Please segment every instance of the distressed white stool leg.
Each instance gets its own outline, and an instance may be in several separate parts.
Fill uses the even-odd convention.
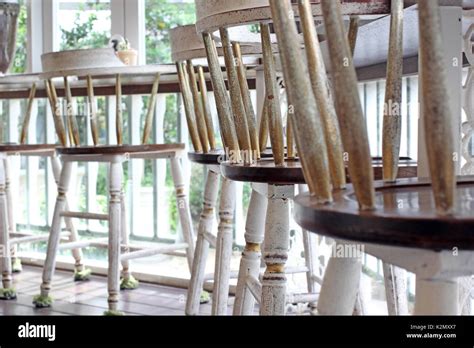
[[[359,290],[357,293],[355,302],[353,315],[361,316],[364,315],[368,314],[367,307],[367,303],[368,301],[366,292],[363,290],[362,281],[360,281],[359,286]]]
[[[316,293],[316,273],[319,266],[319,262],[316,248],[317,246],[317,235],[304,230],[302,232],[305,263],[308,270],[306,273],[308,293]],[[298,193],[308,192],[307,185],[298,185]],[[317,303],[310,303],[309,305],[314,308],[316,308]]]
[[[314,234],[305,230],[302,231],[303,238],[303,242],[305,262],[308,271],[306,272],[307,284],[308,293],[316,293],[317,289],[316,284],[316,272],[318,268],[318,259],[316,250],[317,244],[317,236]],[[317,303],[314,302],[309,304],[312,308],[317,308]]]
[[[468,277],[463,277],[459,278],[459,303],[461,311],[461,315],[471,315],[472,311],[472,306],[471,301],[472,295],[473,289],[474,291],[473,280],[474,280],[472,276]]]
[[[260,271],[261,257],[261,244],[263,241],[268,198],[253,189],[251,196],[248,210],[244,237],[246,244],[242,253],[240,263],[233,311],[233,315],[252,315],[255,304],[255,298],[248,288],[247,283],[248,278],[258,279]]]
[[[122,274],[120,284],[120,290],[132,290],[138,288],[139,282],[133,276],[130,270],[130,260],[121,260],[122,268]],[[126,213],[125,194],[122,188],[121,195],[121,243],[124,247],[123,249],[123,253],[127,253],[130,252],[129,245],[129,237]]]
[[[318,313],[322,315],[352,315],[354,311],[356,299],[359,290],[359,286],[362,267],[360,257],[340,257],[330,256],[324,276],[318,303]]]
[[[2,283],[3,287],[0,291],[0,299],[8,300],[16,298],[16,292],[13,287],[11,269],[10,247],[9,242],[7,202],[5,188],[6,185],[5,180],[5,170],[4,161],[0,159],[0,251],[2,254],[0,259],[1,263]]]
[[[180,223],[184,241],[189,245],[186,252],[189,270],[192,270],[194,251],[194,236],[191,215],[188,201],[184,186],[184,181],[181,164],[179,158],[171,158],[170,161],[171,167],[171,171],[174,183],[176,195],[178,212],[180,219]]]
[[[216,256],[213,292],[212,296],[213,300],[212,305],[212,315],[223,315],[227,314],[229,291],[230,269],[230,264],[232,252],[233,234],[233,223],[235,204],[235,196],[236,186],[235,182],[222,178],[220,202],[219,207],[219,223],[216,244]]]
[[[5,187],[7,206],[8,228],[8,232],[10,236],[17,232],[16,227],[16,221],[13,206],[13,199],[11,189],[11,172],[10,161],[9,156],[5,155],[4,161],[5,179]],[[22,268],[21,264],[21,260],[16,256],[17,250],[17,246],[16,244],[10,247],[12,267],[12,273],[16,273],[21,272]]]
[[[122,231],[121,226],[121,217],[122,209],[121,205],[122,179],[122,162],[118,157],[114,162],[110,163],[109,180],[109,218],[108,251],[108,304],[109,310],[104,313],[107,315],[118,315],[122,314],[118,310],[119,291],[120,281],[120,239]]]
[[[288,258],[289,240],[289,217],[290,199],[293,195],[294,186],[290,186],[268,185],[268,205],[266,217],[263,256],[266,266],[262,281],[262,292],[260,312],[261,315],[285,315],[286,293],[286,285],[285,264]]]
[[[199,222],[197,238],[194,255],[190,282],[187,296],[185,313],[188,315],[197,315],[199,312],[200,299],[203,288],[206,262],[210,243],[206,237],[212,233],[212,228],[215,215],[215,206],[218,193],[220,172],[218,168],[216,169],[210,167],[208,171],[204,192],[203,202],[203,206]]]
[[[387,303],[388,315],[408,315],[408,310],[407,287],[406,280],[407,278],[406,271],[398,267],[389,264],[384,262],[383,267]]]
[[[458,288],[458,283],[457,279],[419,279],[417,276],[416,284],[415,315],[459,315]]]
[[[77,281],[81,281],[88,280],[91,273],[91,269],[86,269],[83,263],[83,258],[82,249],[76,248],[72,250],[72,254],[75,261],[74,280]],[[69,232],[69,242],[74,242],[78,241],[78,234],[73,221],[70,217],[64,217],[66,228]],[[58,157],[54,156],[50,158],[53,171],[53,175],[58,185],[61,173],[61,163]],[[66,198],[64,210],[69,211],[69,205]]]
[[[51,283],[55,268],[56,258],[60,239],[61,227],[61,213],[65,210],[66,204],[66,196],[70,183],[72,162],[66,161],[63,165],[58,184],[58,194],[56,202],[49,236],[45,262],[43,270],[42,281],[40,288],[40,294],[34,298],[33,303],[38,307],[49,307],[52,303],[52,299],[49,295],[51,288]]]

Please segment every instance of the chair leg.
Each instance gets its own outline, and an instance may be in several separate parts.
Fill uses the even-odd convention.
[[[247,281],[248,277],[252,277],[257,280],[260,272],[261,256],[261,244],[263,240],[265,225],[265,220],[268,201],[266,197],[254,190],[252,190],[248,211],[244,237],[245,237],[246,244],[241,257],[238,276],[233,313],[233,315],[249,315],[253,314],[254,307],[256,302],[254,297],[247,286]]]
[[[17,232],[16,227],[16,221],[14,217],[13,200],[11,189],[11,173],[10,158],[6,155],[4,159],[5,181],[5,188],[7,205],[8,227],[8,231],[9,235],[13,235]],[[18,273],[22,271],[21,259],[16,256],[17,250],[17,245],[13,245],[10,249],[12,266],[12,273]]]
[[[191,273],[194,253],[194,235],[191,216],[188,200],[184,187],[184,181],[181,164],[179,158],[171,158],[170,160],[172,177],[174,182],[177,202],[178,212],[180,219],[180,223],[184,241],[189,245],[186,252],[189,269]]]
[[[366,315],[368,314],[367,309],[367,297],[365,292],[362,287],[362,282],[360,282],[359,285],[359,289],[356,296],[356,299],[354,307],[353,315],[358,316]]]
[[[72,250],[72,254],[75,261],[74,281],[84,281],[89,279],[92,270],[85,268],[83,262],[83,258],[82,249],[77,248]],[[64,220],[66,227],[70,234],[69,238],[69,242],[76,242],[78,239],[78,234],[72,219],[68,217],[65,217]],[[55,156],[50,158],[54,177],[57,184],[59,183],[60,176],[61,170],[61,164],[59,158]],[[69,212],[69,205],[66,198],[64,209]]]
[[[61,231],[61,213],[65,210],[66,204],[66,196],[70,183],[72,162],[66,161],[63,165],[58,184],[58,194],[54,211],[53,216],[48,243],[45,263],[43,268],[42,283],[40,287],[40,295],[36,296],[33,301],[36,307],[40,308],[45,307],[50,307],[52,303],[52,299],[49,294],[51,289],[51,282],[53,277]]]
[[[385,263],[383,263],[383,268],[385,283],[385,288],[387,301],[388,313],[390,315],[408,315],[408,308],[407,289],[406,280],[407,278],[406,271],[398,267]]]
[[[6,177],[4,161],[0,159],[0,239],[1,265],[2,283],[3,287],[0,291],[0,299],[8,300],[16,298],[16,292],[13,286],[12,279],[12,275],[9,240],[8,225],[7,199],[5,190],[6,182]]]
[[[359,286],[362,267],[360,257],[338,257],[333,255],[329,259],[324,276],[318,303],[318,313],[322,315],[353,315],[357,295],[359,290]]]
[[[235,182],[223,178],[221,188],[221,193],[219,209],[219,223],[216,244],[216,253],[214,279],[212,310],[212,315],[226,315],[227,311],[229,292],[230,270],[230,265],[232,253],[233,233],[233,225],[235,205],[235,194],[236,186]]]
[[[74,281],[84,281],[89,280],[91,273],[91,269],[85,267],[83,263],[83,254],[81,248],[76,248],[71,250],[75,263],[74,277]],[[71,218],[67,217],[63,219],[65,220],[66,229],[70,232],[69,238],[69,242],[74,242],[78,241],[78,234],[76,229],[74,223]],[[69,205],[66,199],[65,210],[69,212]]]
[[[122,274],[120,284],[120,290],[133,290],[139,287],[139,281],[135,279],[131,273],[130,268],[130,261],[128,260],[121,261],[122,267]],[[129,238],[127,221],[126,216],[126,212],[125,195],[122,189],[121,196],[121,236],[122,244],[125,246],[123,250],[124,254],[129,252]]]
[[[459,315],[458,290],[459,292],[457,279],[422,279],[417,276],[416,283],[415,315]]]
[[[317,285],[316,276],[319,269],[319,262],[317,249],[318,241],[317,242],[318,236],[305,230],[302,230],[303,243],[305,262],[305,264],[308,270],[306,273],[308,293],[316,293]],[[298,185],[298,193],[308,192],[308,188],[307,185]],[[317,308],[317,302],[309,303],[310,308],[315,309]]]
[[[199,307],[201,295],[203,289],[206,261],[208,256],[209,242],[206,238],[206,234],[212,233],[212,228],[215,215],[215,208],[218,192],[219,174],[218,170],[209,169],[207,175],[206,183],[204,193],[203,206],[199,222],[198,232],[189,286],[186,303],[185,315],[197,315],[199,312]]]
[[[108,305],[109,309],[103,314],[108,315],[120,315],[123,313],[118,310],[118,308],[120,281],[120,239],[122,231],[121,226],[121,217],[122,209],[121,205],[122,179],[122,163],[120,160],[116,160],[110,164],[109,179],[109,225],[108,258]]]
[[[266,266],[262,281],[262,294],[260,312],[261,315],[284,315],[286,304],[286,284],[285,265],[288,257],[289,241],[289,215],[290,199],[293,194],[293,186],[288,186],[268,185],[268,206],[265,225],[265,230],[263,256]]]
[[[318,259],[316,250],[317,242],[317,236],[305,230],[302,231],[303,238],[303,242],[305,262],[308,271],[306,272],[307,284],[308,293],[316,293],[317,289],[316,284],[316,273],[318,269]],[[312,308],[316,308],[318,303],[314,302],[308,304]]]

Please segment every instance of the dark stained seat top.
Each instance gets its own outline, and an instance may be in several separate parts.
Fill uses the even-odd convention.
[[[474,250],[474,198],[474,176],[458,177],[456,192],[455,213],[451,216],[441,216],[436,213],[430,180],[414,178],[403,179],[391,184],[379,181],[375,182],[376,199],[376,211],[360,211],[352,186],[333,195],[334,203],[326,205],[317,204],[314,198],[307,194],[298,195],[295,199],[294,217],[297,223],[304,228],[319,234],[350,241],[435,250],[451,250],[455,247],[462,249]]]
[[[218,165],[226,160],[225,153],[223,149],[219,149],[208,153],[196,152],[188,152],[188,159],[192,162],[205,165]],[[272,158],[273,156],[271,149],[272,148],[268,148],[260,154],[262,158]]]
[[[185,150],[185,144],[158,144],[136,145],[108,145],[90,146],[68,147],[58,147],[57,150],[59,154],[66,155],[118,155],[130,153],[130,154],[153,153],[158,153],[179,152]]]
[[[235,181],[252,182],[275,184],[305,184],[305,181],[302,168],[301,163],[298,159],[285,161],[285,166],[276,166],[273,160],[269,159],[262,159],[256,164],[248,166],[241,164],[232,164],[228,162],[221,163],[221,170],[223,175],[227,178]],[[417,166],[415,161],[405,158],[400,159],[398,178],[414,177],[417,175]],[[374,179],[382,179],[382,162],[380,158],[373,158]],[[348,176],[346,181],[351,182]]]
[[[0,144],[0,152],[24,154],[27,153],[44,152],[50,150],[53,152],[59,146],[55,144],[17,144],[11,143],[13,144]]]

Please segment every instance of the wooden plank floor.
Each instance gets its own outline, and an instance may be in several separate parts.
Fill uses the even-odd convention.
[[[90,281],[74,283],[71,272],[56,271],[54,276],[52,295],[55,301],[52,308],[36,309],[32,303],[33,296],[38,294],[41,281],[41,268],[25,266],[23,272],[14,275],[14,281],[18,294],[18,299],[11,301],[0,301],[0,315],[102,315],[107,308],[107,286],[105,277],[92,276]],[[119,309],[123,311],[128,315],[184,315],[186,296],[186,290],[169,287],[141,283],[138,289],[131,291],[122,291]],[[201,308],[201,315],[211,315],[211,304],[203,304]],[[228,311],[231,315],[233,298],[230,298]]]

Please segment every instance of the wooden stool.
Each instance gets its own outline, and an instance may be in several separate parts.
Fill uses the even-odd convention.
[[[232,110],[233,120],[228,120],[225,108],[221,113],[221,117],[224,137],[227,136],[228,151],[226,155],[235,156],[237,161],[241,160],[247,165],[253,163],[261,158],[267,142],[269,127],[272,144],[272,155],[276,162],[280,162],[284,152],[282,132],[274,131],[275,125],[269,125],[267,113],[271,112],[275,116],[277,101],[267,104],[261,119],[260,128],[257,133],[255,114],[250,99],[246,82],[239,46],[234,43],[232,48],[228,27],[240,24],[241,17],[235,16],[233,12],[229,15],[228,9],[220,8],[216,12],[209,3],[204,1],[197,2],[198,31],[203,32],[204,43],[208,52],[208,59],[212,77],[213,67],[217,66],[217,59],[213,41],[210,35],[214,30],[219,30],[220,38],[223,47],[230,92],[230,103],[224,96],[220,102],[227,102],[227,110]],[[262,243],[264,219],[267,208],[267,201],[264,197],[267,193],[266,185],[253,185],[253,191],[247,218],[247,233],[245,234],[247,246],[249,242],[249,231],[255,231],[255,238],[260,239],[253,244]],[[234,310],[234,314],[251,314],[254,305],[248,306],[248,313],[240,313],[235,308],[240,307],[240,303],[242,286],[241,282],[243,269],[241,264]],[[258,256],[253,261],[253,277],[256,292],[260,293],[258,277],[260,272],[260,260]],[[270,42],[259,49],[266,61],[273,56],[273,48]],[[309,287],[314,290],[313,264],[301,271],[308,272]],[[216,21],[223,24],[215,28],[205,17],[214,14]],[[258,34],[248,38],[261,46]],[[278,117],[273,117],[271,122],[277,122],[276,128],[281,127],[281,121]],[[290,185],[282,190],[291,195],[294,186]],[[286,219],[287,226],[289,210],[285,215],[283,207],[281,219]],[[213,79],[220,79],[220,72],[214,71]],[[276,83],[276,76],[273,71],[274,80],[270,84],[273,89]],[[292,157],[292,146],[288,146],[288,155]],[[305,253],[308,261],[311,259],[308,248]],[[314,302],[316,296],[313,292],[309,302]],[[294,298],[292,302],[303,302],[301,297],[298,299]],[[237,181],[246,181],[237,177]],[[263,28],[268,30],[268,26],[264,25]],[[308,302],[308,296],[303,301]],[[208,23],[202,26],[202,22]],[[269,68],[273,70],[273,65]],[[289,229],[285,232],[289,234]],[[269,190],[273,189],[273,185]]]
[[[175,28],[170,31],[173,59],[177,64],[181,88],[186,114],[187,124],[194,150],[187,155],[192,162],[208,166],[207,176],[204,193],[203,208],[199,223],[194,260],[186,305],[186,315],[198,315],[200,302],[207,302],[207,294],[202,292],[205,278],[214,278],[212,298],[212,315],[218,315],[227,314],[227,309],[229,286],[229,280],[231,276],[230,266],[235,199],[235,183],[223,178],[221,182],[219,215],[220,219],[217,236],[212,235],[212,228],[217,197],[220,172],[219,163],[224,159],[224,150],[217,150],[212,119],[207,92],[207,85],[203,68],[200,64],[195,72],[193,62],[206,57],[206,51],[196,31],[195,25],[189,25]],[[213,275],[209,276],[204,275],[208,252],[210,244],[216,248],[215,271]],[[243,45],[240,52],[244,55],[254,55],[259,53],[258,47],[254,45]],[[218,47],[218,54],[222,56],[222,48]],[[226,140],[222,139],[224,145]]]
[[[42,77],[50,81],[49,85],[53,104],[57,106],[57,98],[54,84],[50,79],[63,76],[68,110],[68,133],[70,142],[73,147],[63,147],[57,149],[63,163],[58,188],[58,195],[53,217],[40,295],[34,298],[34,302],[37,307],[51,306],[52,300],[49,294],[58,250],[99,245],[108,246],[108,296],[109,310],[105,313],[110,315],[121,314],[118,308],[119,288],[133,288],[137,286],[137,282],[130,273],[129,260],[153,255],[177,249],[185,249],[189,267],[191,267],[194,247],[192,227],[189,208],[179,159],[184,149],[184,144],[148,144],[152,124],[160,74],[175,73],[175,68],[168,66],[125,66],[120,62],[111,49],[99,49],[95,50],[83,50],[49,53],[42,56],[43,68],[45,72]],[[122,163],[133,158],[146,159],[169,159],[175,187],[179,214],[185,243],[146,249],[129,252],[128,235],[125,220],[125,206],[122,187]],[[101,162],[109,164],[109,214],[84,213],[68,211],[65,206],[65,200],[71,176],[72,162]],[[141,145],[122,145],[122,127],[121,82],[122,76],[142,76],[151,74],[156,76],[151,93]],[[93,76],[107,77],[115,76],[116,80],[117,114],[116,112],[117,145],[98,145],[98,131],[93,82]],[[62,217],[103,220],[108,221],[109,225],[108,243],[89,241],[81,241],[59,245]],[[81,146],[77,122],[71,108],[72,99],[68,76],[87,77],[91,119],[91,128],[95,146]],[[55,107],[54,114],[59,118],[60,110]],[[122,265],[122,280],[120,283],[120,261]],[[65,138],[67,133],[59,133],[60,138]]]
[[[211,33],[218,30],[224,49],[229,43],[229,34],[225,28],[259,22],[267,22],[271,19],[270,8],[264,1],[239,2],[238,4],[216,4],[198,0],[196,4],[197,14],[197,27],[199,32]],[[260,125],[260,140],[265,139],[268,131],[276,167],[285,167],[285,160],[281,112],[278,99],[278,89],[271,46],[272,42],[268,24],[261,24],[260,26],[265,76],[266,95],[263,116]],[[281,275],[278,270],[282,271],[284,263],[271,257],[267,257],[267,271],[264,276],[263,281],[267,288],[263,292],[262,306],[262,314],[283,314],[285,300],[283,291],[284,285],[273,282],[275,276],[281,280]],[[248,153],[255,150],[251,146],[246,133],[252,134],[251,126],[246,132],[246,125],[244,119],[240,116],[245,105],[244,97],[240,102],[238,97],[237,88],[232,89],[232,81],[236,79],[232,71],[232,64],[226,64],[227,66],[235,125],[239,148],[233,150]],[[331,162],[332,167],[336,172],[332,173],[337,186],[344,184],[345,175],[343,170],[341,145],[331,141],[329,145],[333,150]],[[355,9],[349,4],[346,9],[348,13],[356,14],[361,13],[378,15],[387,10],[386,3],[379,2],[367,6],[363,5]],[[291,111],[288,115],[287,132],[287,157],[291,159],[295,156],[293,147]],[[262,238],[253,238],[250,234],[246,234],[249,254],[260,244]],[[326,132],[337,128],[337,124],[331,124],[327,122],[323,127],[319,124],[319,131],[324,128]],[[307,140],[305,146],[309,146],[313,140],[321,141],[325,136],[318,136]],[[270,234],[277,233],[278,227],[274,228],[266,216],[268,229],[274,229]],[[252,163],[252,156],[246,156],[242,159],[247,165]],[[240,311],[236,301],[235,314],[248,314]],[[314,166],[319,160],[314,157],[310,162]],[[281,199],[287,199],[288,192],[282,193]],[[232,62],[232,56],[228,54],[227,61]],[[315,180],[308,180],[309,184],[314,186]],[[204,34],[204,41],[206,45],[208,34]],[[323,104],[329,102],[322,96]],[[275,168],[283,172],[287,168]],[[247,265],[241,265],[241,272]],[[299,43],[299,39],[295,39],[295,45]],[[340,163],[338,168],[335,164],[338,160]],[[286,245],[280,245],[283,251]],[[239,280],[246,278],[244,274]],[[299,127],[305,127],[302,122]],[[259,144],[265,144],[266,140]],[[315,8],[316,14],[319,9]],[[279,300],[274,300],[277,296]],[[237,299],[241,296],[237,295]]]
[[[356,85],[357,81],[353,64],[349,54],[350,50],[344,37],[340,3],[329,0],[321,1],[333,71],[337,113],[345,147],[349,153],[349,173],[353,183],[346,191],[336,190],[323,197],[319,190],[296,198],[295,219],[305,228],[343,240],[362,242],[365,251],[388,262],[417,273],[417,300],[415,312],[419,314],[457,314],[457,285],[453,278],[462,275],[472,274],[474,269],[465,262],[473,256],[467,231],[471,228],[472,219],[468,218],[470,207],[465,205],[454,213],[453,207],[455,190],[466,198],[473,178],[459,179],[459,187],[455,189],[452,136],[449,120],[449,107],[442,101],[448,94],[446,89],[441,48],[438,6],[436,2],[419,2],[420,40],[423,74],[422,83],[424,115],[432,183],[419,179],[402,180],[394,184],[398,167],[397,140],[399,136],[399,115],[395,114],[394,120],[384,120],[384,143],[384,155],[389,157],[384,162],[384,182],[373,183],[373,174],[370,167],[369,145]],[[359,279],[353,270],[360,268],[359,255],[334,260],[325,276],[319,300],[324,314],[346,314],[353,304]],[[288,14],[288,3],[270,0],[279,39],[285,47],[282,57],[286,62],[285,76],[293,78],[292,93],[305,93],[309,88],[298,65],[301,61],[291,49],[297,31]],[[401,69],[389,64],[387,97],[397,98]],[[400,17],[403,5],[402,1],[392,1],[392,29]],[[458,257],[453,257],[451,247],[461,243],[466,250]],[[395,48],[392,54],[399,56],[400,42],[392,36],[391,43]],[[296,136],[304,138],[310,136],[309,129],[300,129]],[[301,106],[301,110],[312,105],[310,101]],[[348,59],[345,67],[339,63],[344,59]],[[431,186],[434,192],[434,201],[431,193]],[[308,169],[307,174],[316,173]],[[297,113],[295,118],[303,116]],[[460,197],[457,202],[465,200]]]
[[[5,246],[2,250],[3,257],[2,268],[2,275],[3,289],[0,290],[0,298],[6,300],[16,298],[16,292],[12,285],[12,278],[11,273],[21,272],[21,261],[16,255],[16,248],[18,244],[36,242],[49,240],[47,235],[41,236],[24,233],[17,233],[14,206],[14,199],[11,189],[11,179],[15,174],[11,172],[10,156],[24,156],[45,157],[50,159],[53,171],[54,179],[58,182],[61,165],[56,155],[56,144],[26,144],[28,137],[28,133],[37,85],[41,81],[36,74],[26,74],[19,76],[8,76],[0,77],[0,84],[6,88],[10,88],[16,90],[29,89],[29,95],[28,102],[20,134],[20,144],[0,144],[0,202],[3,215],[0,233],[0,245]],[[82,256],[80,249],[74,249],[73,254],[75,261],[75,280],[83,280],[82,273],[83,269]],[[69,231],[69,241],[73,242],[77,240],[77,233],[69,218],[65,220]]]

